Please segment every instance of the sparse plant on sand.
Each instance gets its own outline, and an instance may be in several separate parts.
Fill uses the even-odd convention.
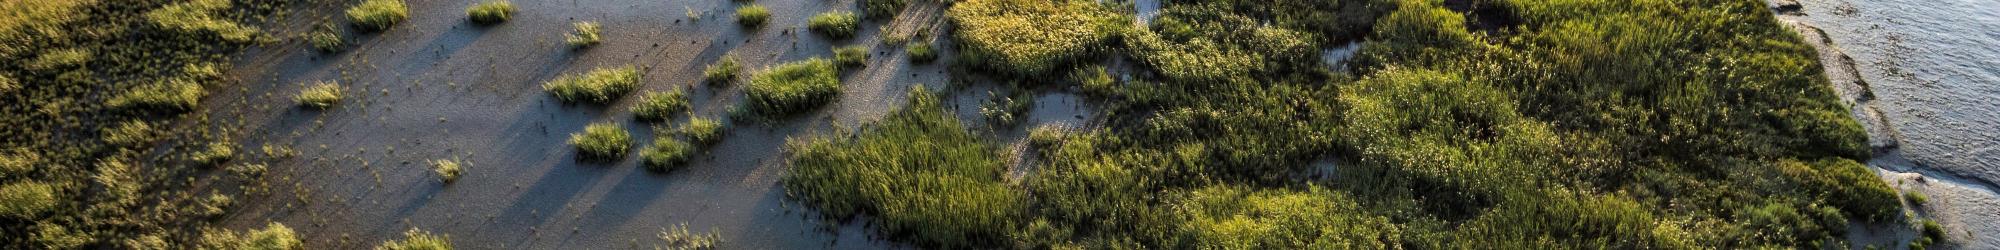
[[[317,109],[327,109],[342,101],[345,95],[342,87],[335,82],[325,81],[312,84],[302,91],[296,98],[297,102],[302,106]]]
[[[579,157],[586,160],[609,161],[623,158],[632,144],[632,137],[628,132],[616,124],[607,122],[589,124],[583,132],[572,135],[569,143],[577,149]]]
[[[494,0],[473,5],[467,9],[468,18],[475,23],[489,25],[504,22],[510,19],[515,9],[508,0]]]
[[[573,31],[565,35],[565,42],[574,48],[586,48],[600,43],[600,31],[601,27],[599,23],[592,21],[585,21],[573,23]]]
[[[346,10],[345,14],[354,25],[364,31],[377,31],[386,30],[392,26],[403,21],[408,18],[408,7],[402,0],[367,0]]]

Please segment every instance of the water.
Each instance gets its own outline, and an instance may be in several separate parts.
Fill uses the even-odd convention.
[[[1966,249],[2000,249],[2000,240],[1993,239],[2000,231],[2000,194],[1995,194],[1995,183],[2000,183],[2000,8],[1989,0],[1801,0],[1802,8],[1797,15],[1781,15],[1781,19],[1799,21],[1823,30],[1837,50],[1852,58],[1851,76],[1840,75],[1842,58],[1831,58],[1829,77],[1836,80],[1859,118],[1870,130],[1871,144],[1877,147],[1877,159],[1870,164],[1887,170],[1893,185],[1932,194],[1932,203],[1918,210],[1939,220]],[[1817,33],[1803,32],[1808,39],[1819,39]]]

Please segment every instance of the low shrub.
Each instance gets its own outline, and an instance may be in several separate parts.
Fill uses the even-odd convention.
[[[696,150],[688,143],[681,140],[669,137],[663,137],[655,140],[653,144],[641,150],[641,159],[644,164],[649,170],[662,173],[674,170],[691,159]]]
[[[446,183],[450,183],[455,181],[461,176],[464,166],[460,161],[448,159],[432,160],[432,169],[439,176],[440,180]]]
[[[739,24],[748,27],[761,27],[768,21],[770,14],[766,7],[761,5],[752,3],[743,5],[737,8],[735,14]]]
[[[543,88],[562,101],[570,103],[582,103],[603,104],[608,103],[636,89],[639,85],[640,77],[637,69],[631,66],[595,69],[586,73],[566,75],[551,81],[544,83]]]
[[[442,236],[434,235],[428,232],[413,228],[404,234],[405,238],[400,241],[393,240],[385,242],[375,248],[377,250],[449,250],[454,248],[450,242],[448,236]]]
[[[318,51],[325,53],[339,52],[344,49],[345,43],[344,38],[341,37],[338,32],[333,29],[331,25],[322,25],[313,31],[306,34],[304,38],[308,44]]]
[[[712,144],[720,140],[723,127],[721,123],[713,119],[709,119],[696,117],[689,120],[678,129],[678,133],[687,138],[692,142],[697,144],[706,145]]]
[[[1100,4],[1090,1],[981,0],[967,0],[952,5],[947,14],[958,27],[955,32],[964,49],[962,55],[978,59],[977,63],[997,69],[1004,73],[1020,75],[1036,75],[1055,68],[1059,65],[1083,58],[1097,51],[1120,30],[1131,24],[1128,20]]]
[[[650,92],[643,94],[635,105],[632,110],[636,119],[643,121],[663,121],[670,117],[676,113],[687,111],[690,106],[688,98],[685,93],[679,89],[663,92]]]
[[[272,222],[262,229],[252,230],[240,235],[234,232],[224,231],[205,232],[200,241],[201,249],[240,249],[271,250],[293,250],[304,249],[303,244],[294,230],[278,222]]]
[[[609,161],[615,160],[623,157],[632,145],[632,138],[628,132],[614,123],[604,122],[589,124],[583,132],[571,135],[569,143],[577,149],[579,158],[586,160]]]
[[[919,63],[928,63],[934,61],[937,57],[937,53],[934,49],[932,43],[924,42],[909,46],[905,48],[907,54],[909,55],[912,62]]]
[[[847,68],[852,68],[865,66],[866,61],[869,57],[868,50],[865,46],[859,45],[853,45],[849,46],[844,46],[835,48],[834,52],[834,60],[840,67]]]
[[[408,15],[407,5],[401,0],[365,0],[360,4],[346,10],[345,14],[353,25],[364,31],[380,31],[385,30],[407,19]]]
[[[508,0],[494,0],[476,4],[470,7],[466,11],[469,19],[475,23],[488,25],[508,21],[515,9]]]
[[[295,98],[300,106],[317,109],[325,109],[330,108],[344,99],[344,89],[336,82],[322,81],[313,84],[304,89]]]
[[[703,72],[704,79],[707,83],[714,84],[721,84],[728,83],[734,80],[741,70],[741,67],[736,59],[731,56],[724,56],[721,60],[706,67]]]
[[[21,181],[0,185],[0,217],[19,219],[35,219],[41,214],[55,208],[57,204],[56,195],[57,190],[54,186],[36,181]]]
[[[817,107],[833,101],[839,94],[842,84],[835,66],[830,60],[814,58],[803,61],[793,62],[777,66],[757,73],[752,77],[746,92],[749,108],[756,113],[770,115],[781,115],[794,113]]]
[[[565,34],[565,42],[574,48],[583,48],[595,45],[600,43],[600,32],[601,26],[596,22],[588,21],[576,22],[572,24],[574,29],[571,33]]]
[[[126,109],[135,109],[173,111],[188,111],[197,106],[200,100],[206,93],[201,84],[186,79],[175,78],[164,81],[140,85],[112,98],[107,104],[111,106]]]
[[[831,38],[838,39],[845,39],[853,36],[859,28],[859,19],[854,13],[845,11],[834,11],[819,14],[812,17],[808,20],[808,25],[809,29]]]

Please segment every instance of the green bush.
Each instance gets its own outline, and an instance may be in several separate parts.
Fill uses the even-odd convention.
[[[480,24],[495,24],[504,22],[510,19],[515,9],[508,0],[492,0],[473,5],[466,10],[468,17],[472,22]]]
[[[295,98],[297,102],[300,106],[317,109],[325,109],[330,108],[344,99],[344,89],[336,82],[321,81],[310,85],[304,89]]]
[[[40,215],[53,209],[59,204],[56,196],[57,188],[51,185],[33,181],[22,181],[0,185],[0,217],[6,217],[18,219],[36,219]]]
[[[800,112],[832,102],[838,97],[842,84],[835,66],[830,60],[815,58],[807,60],[787,63],[754,74],[746,90],[747,102],[751,111],[768,115],[782,115]]]
[[[723,125],[716,120],[696,117],[690,119],[678,129],[678,133],[687,138],[692,142],[696,144],[707,145],[715,143],[721,139]]]
[[[600,43],[600,31],[601,27],[597,22],[591,21],[586,21],[582,22],[577,22],[573,23],[573,31],[565,35],[565,42],[574,48],[583,48],[595,45]]]
[[[292,229],[280,223],[272,222],[263,229],[252,230],[241,235],[227,231],[218,231],[204,233],[200,242],[201,249],[228,249],[251,250],[295,250],[304,249],[303,243]]]
[[[690,106],[688,98],[686,94],[679,89],[663,92],[649,92],[642,95],[632,109],[635,118],[642,121],[663,121],[677,113],[684,112],[688,110]]]
[[[1122,28],[1129,25],[1130,21],[1101,5],[1090,1],[987,0],[969,0],[953,4],[947,13],[950,19],[957,24],[956,35],[964,47],[963,58],[983,60],[978,62],[1007,73],[1021,75],[1034,75],[1055,69],[1059,65],[1084,58],[1096,52]]]
[[[907,0],[863,0],[860,3],[864,13],[870,18],[888,18],[893,17],[901,11],[908,4]]]
[[[704,79],[707,83],[714,84],[724,84],[733,81],[741,71],[741,67],[735,58],[731,56],[724,56],[721,60],[706,67],[703,72]]]
[[[407,19],[408,15],[407,5],[401,0],[365,0],[360,4],[346,10],[345,14],[353,25],[364,31],[380,31],[385,30]]]
[[[663,137],[655,140],[653,144],[641,150],[641,158],[643,163],[649,170],[657,172],[669,172],[676,169],[691,159],[696,152],[696,149],[688,143],[675,138]]]
[[[931,43],[926,42],[924,43],[920,43],[904,48],[912,61],[916,63],[928,63],[934,61],[938,56]]]
[[[432,161],[432,170],[439,176],[440,180],[446,183],[450,183],[455,181],[461,176],[464,166],[460,161],[447,159],[441,159]]]
[[[1003,175],[1006,165],[995,148],[967,130],[942,105],[938,97],[923,91],[919,87],[906,107],[894,112],[853,137],[794,139],[787,143],[789,170],[783,181],[788,193],[830,218],[838,219],[866,215],[887,235],[908,239],[921,246],[945,248],[997,247],[1016,226],[1015,222],[1026,208],[1024,193],[1008,184]]]
[[[542,84],[544,89],[562,101],[570,103],[580,103],[603,104],[608,103],[636,89],[639,84],[640,76],[636,68],[629,66],[611,68],[598,68],[583,74],[576,74],[566,75]]]
[[[854,13],[845,11],[834,11],[819,14],[812,17],[808,20],[808,25],[809,29],[831,38],[838,39],[852,38],[859,28],[859,19]]]
[[[860,45],[851,45],[838,47],[834,49],[834,60],[840,67],[847,68],[864,67],[869,56],[867,47]]]
[[[632,137],[628,132],[614,123],[604,122],[589,124],[582,133],[573,134],[568,142],[577,149],[579,158],[587,160],[602,161],[611,161],[623,158],[632,145]]]
[[[405,239],[398,241],[393,240],[384,242],[375,248],[377,250],[449,250],[454,248],[450,242],[448,236],[442,236],[434,235],[428,232],[413,228],[404,234]]]
[[[186,111],[191,110],[197,106],[200,100],[206,93],[201,84],[189,80],[176,78],[150,84],[144,84],[133,88],[109,100],[108,105],[114,107],[129,109],[159,110],[166,111]]]
[[[768,21],[770,14],[766,7],[761,5],[752,3],[739,6],[736,10],[735,14],[739,24],[748,27],[761,27]]]

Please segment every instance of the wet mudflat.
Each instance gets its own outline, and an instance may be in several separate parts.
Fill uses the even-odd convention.
[[[865,124],[900,106],[912,84],[941,89],[949,82],[943,63],[911,64],[900,48],[879,43],[883,33],[925,30],[942,35],[942,6],[915,3],[894,21],[867,21],[855,39],[832,41],[805,31],[808,17],[829,10],[854,10],[854,1],[762,1],[773,17],[762,29],[738,26],[732,15],[737,3],[726,1],[654,1],[623,3],[560,1],[513,1],[519,10],[512,20],[491,27],[468,23],[462,10],[478,1],[410,1],[411,19],[387,31],[373,34],[348,33],[349,48],[343,52],[322,55],[298,40],[262,46],[243,54],[232,74],[244,87],[219,92],[204,105],[249,148],[289,148],[297,154],[270,162],[270,191],[248,197],[224,224],[232,228],[249,228],[275,221],[295,226],[310,248],[364,248],[417,228],[449,236],[457,246],[472,248],[621,248],[658,246],[662,230],[684,224],[693,232],[714,231],[725,240],[719,247],[763,249],[830,248],[880,248],[892,245],[858,230],[862,225],[825,225],[809,211],[787,201],[779,180],[785,169],[781,151],[786,139]],[[684,167],[670,173],[650,173],[632,155],[614,163],[578,162],[566,139],[591,122],[615,121],[627,128],[640,146],[688,118],[680,116],[656,128],[633,120],[627,109],[636,97],[628,96],[608,105],[564,104],[544,92],[540,84],[561,75],[623,65],[639,66],[643,91],[686,88],[693,102],[691,116],[724,120],[725,136]],[[748,73],[789,61],[831,56],[832,46],[860,45],[872,48],[868,67],[845,72],[842,100],[813,112],[769,122],[732,121],[727,118],[742,97],[742,83],[708,86],[700,83],[702,68],[728,55],[739,59]],[[1080,124],[1085,117],[1080,97],[1045,93],[1022,129],[1057,120]],[[291,98],[310,82],[337,81],[351,93],[343,105],[324,111],[296,108]],[[562,35],[578,20],[602,23],[604,43],[578,51],[563,43]],[[303,16],[273,32],[302,33],[321,22],[343,23],[336,6],[310,6]],[[429,160],[454,159],[467,163],[463,177],[447,186],[431,172]],[[974,114],[985,92],[960,91],[961,112]],[[1025,132],[994,133],[1017,138]]]

